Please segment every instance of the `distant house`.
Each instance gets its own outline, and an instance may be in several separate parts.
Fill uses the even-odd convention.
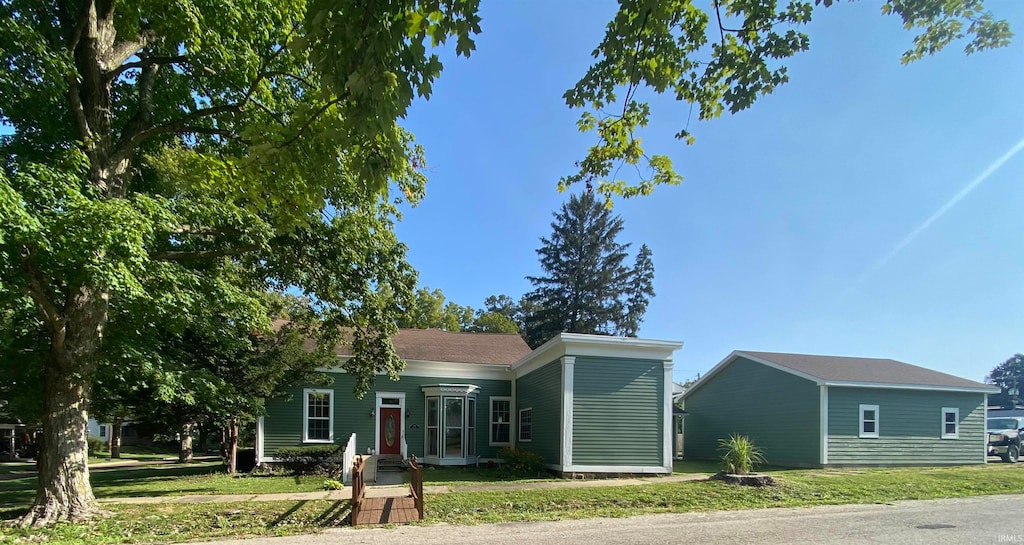
[[[682,395],[688,414],[685,425],[685,457],[710,459],[720,457],[718,441],[734,433],[749,436],[764,452],[769,464],[799,467],[969,464],[986,463],[986,395],[1000,391],[995,387],[894,360],[742,351],[733,352]]]
[[[683,345],[677,342],[563,333],[532,352],[518,335],[403,329],[392,340],[398,354],[408,363],[397,382],[379,375],[371,392],[361,399],[353,397],[354,380],[340,365],[350,354],[339,348],[339,365],[325,370],[335,381],[328,387],[306,384],[293,387],[290,398],[268,402],[267,413],[257,424],[257,461],[274,463],[276,451],[283,447],[325,444],[349,445],[359,453],[372,451],[383,459],[415,456],[430,465],[469,465],[498,459],[501,447],[516,447],[539,453],[549,468],[561,474],[612,473],[668,473],[672,472],[670,431],[672,424],[672,353]]]

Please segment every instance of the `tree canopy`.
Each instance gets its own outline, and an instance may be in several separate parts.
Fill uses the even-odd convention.
[[[648,154],[640,134],[652,117],[651,107],[644,97],[653,94],[668,94],[688,106],[689,113],[677,116],[681,121],[676,138],[690,145],[696,141],[690,129],[690,119],[707,120],[746,109],[790,80],[784,61],[810,48],[811,37],[800,29],[810,23],[817,8],[826,8],[839,2],[835,0],[715,0],[709,3],[692,0],[619,0],[617,13],[607,25],[605,36],[593,51],[594,63],[564,96],[567,106],[581,111],[578,123],[579,131],[596,135],[597,140],[573,171],[560,179],[560,190],[582,182],[606,197],[648,195],[659,185],[678,185],[683,179],[666,154]],[[899,17],[905,28],[918,33],[900,59],[906,65],[960,41],[966,54],[1007,45],[1012,37],[1008,21],[996,17],[981,0],[885,0],[881,7],[882,15]]]
[[[1007,396],[1009,401],[1015,404],[1020,403],[1024,396],[1024,354],[1017,353],[1003,362],[995,366],[987,376],[985,381],[998,386],[1003,390],[1002,394]]]

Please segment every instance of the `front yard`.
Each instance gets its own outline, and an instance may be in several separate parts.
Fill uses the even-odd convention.
[[[855,503],[888,503],[900,500],[1024,493],[1024,464],[992,464],[985,466],[901,469],[819,470],[768,469],[780,482],[779,486],[761,489],[740,487],[704,480],[670,482],[651,477],[650,484],[611,487],[512,489],[481,492],[458,492],[458,485],[500,483],[508,485],[523,481],[492,479],[498,474],[486,469],[427,471],[426,485],[449,484],[456,488],[452,493],[426,496],[426,524],[440,523],[463,524],[626,516],[656,513],[786,507]],[[347,524],[348,501],[319,501],[106,505],[112,517],[89,524],[60,526],[43,530],[0,529],[0,544],[36,543],[76,544],[177,542],[225,537],[264,536],[315,532],[323,528]],[[324,479],[313,477],[234,477],[209,473],[220,469],[216,463],[182,467],[122,469],[94,473],[93,482],[99,497],[154,496],[192,494],[298,492],[318,490]],[[22,504],[30,500],[34,481],[2,492]],[[677,463],[676,474],[712,472],[715,464]],[[25,508],[0,509],[0,518],[13,518]],[[0,480],[0,487],[13,483]]]

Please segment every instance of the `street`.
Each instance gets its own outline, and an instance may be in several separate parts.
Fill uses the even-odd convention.
[[[334,545],[338,544],[403,545],[410,543],[446,545],[466,544],[517,545],[619,544],[624,545],[675,544],[724,544],[735,545],[776,543],[799,544],[841,543],[846,544],[1024,544],[1024,496],[1006,495],[957,499],[901,502],[893,505],[854,505],[655,515],[616,519],[598,519],[471,526],[438,525],[367,529],[338,529],[315,535],[248,540],[246,545]],[[231,540],[211,543],[232,544]]]

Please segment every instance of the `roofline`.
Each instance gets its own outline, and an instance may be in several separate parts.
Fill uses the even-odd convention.
[[[573,355],[591,355],[585,353],[581,354],[569,348],[584,349],[591,347],[614,347],[637,352],[636,357],[648,356],[654,359],[671,360],[674,351],[683,347],[684,343],[680,341],[673,341],[572,333],[561,333],[513,363],[510,368],[513,372],[517,372],[526,366],[538,362],[542,365],[550,362],[569,353]]]
[[[748,353],[738,350],[734,350],[691,386],[682,396],[684,400],[722,370],[736,358],[741,356],[752,361],[795,376],[811,381],[820,386],[825,383],[821,379],[805,373],[753,356]]]
[[[743,357],[755,362],[792,375],[809,380],[820,386],[851,387],[888,389],[902,389],[978,393],[999,393],[999,389],[994,387],[945,386],[931,385],[848,381],[829,381],[752,355],[744,351],[734,350],[687,390],[682,396],[684,400],[693,392],[700,388],[708,380],[723,369],[737,357]]]
[[[981,393],[998,393],[1001,389],[993,387],[944,386],[915,384],[886,383],[864,382],[837,381],[825,381],[823,384],[827,386],[842,387],[868,388],[885,389],[899,389],[954,392]]]

